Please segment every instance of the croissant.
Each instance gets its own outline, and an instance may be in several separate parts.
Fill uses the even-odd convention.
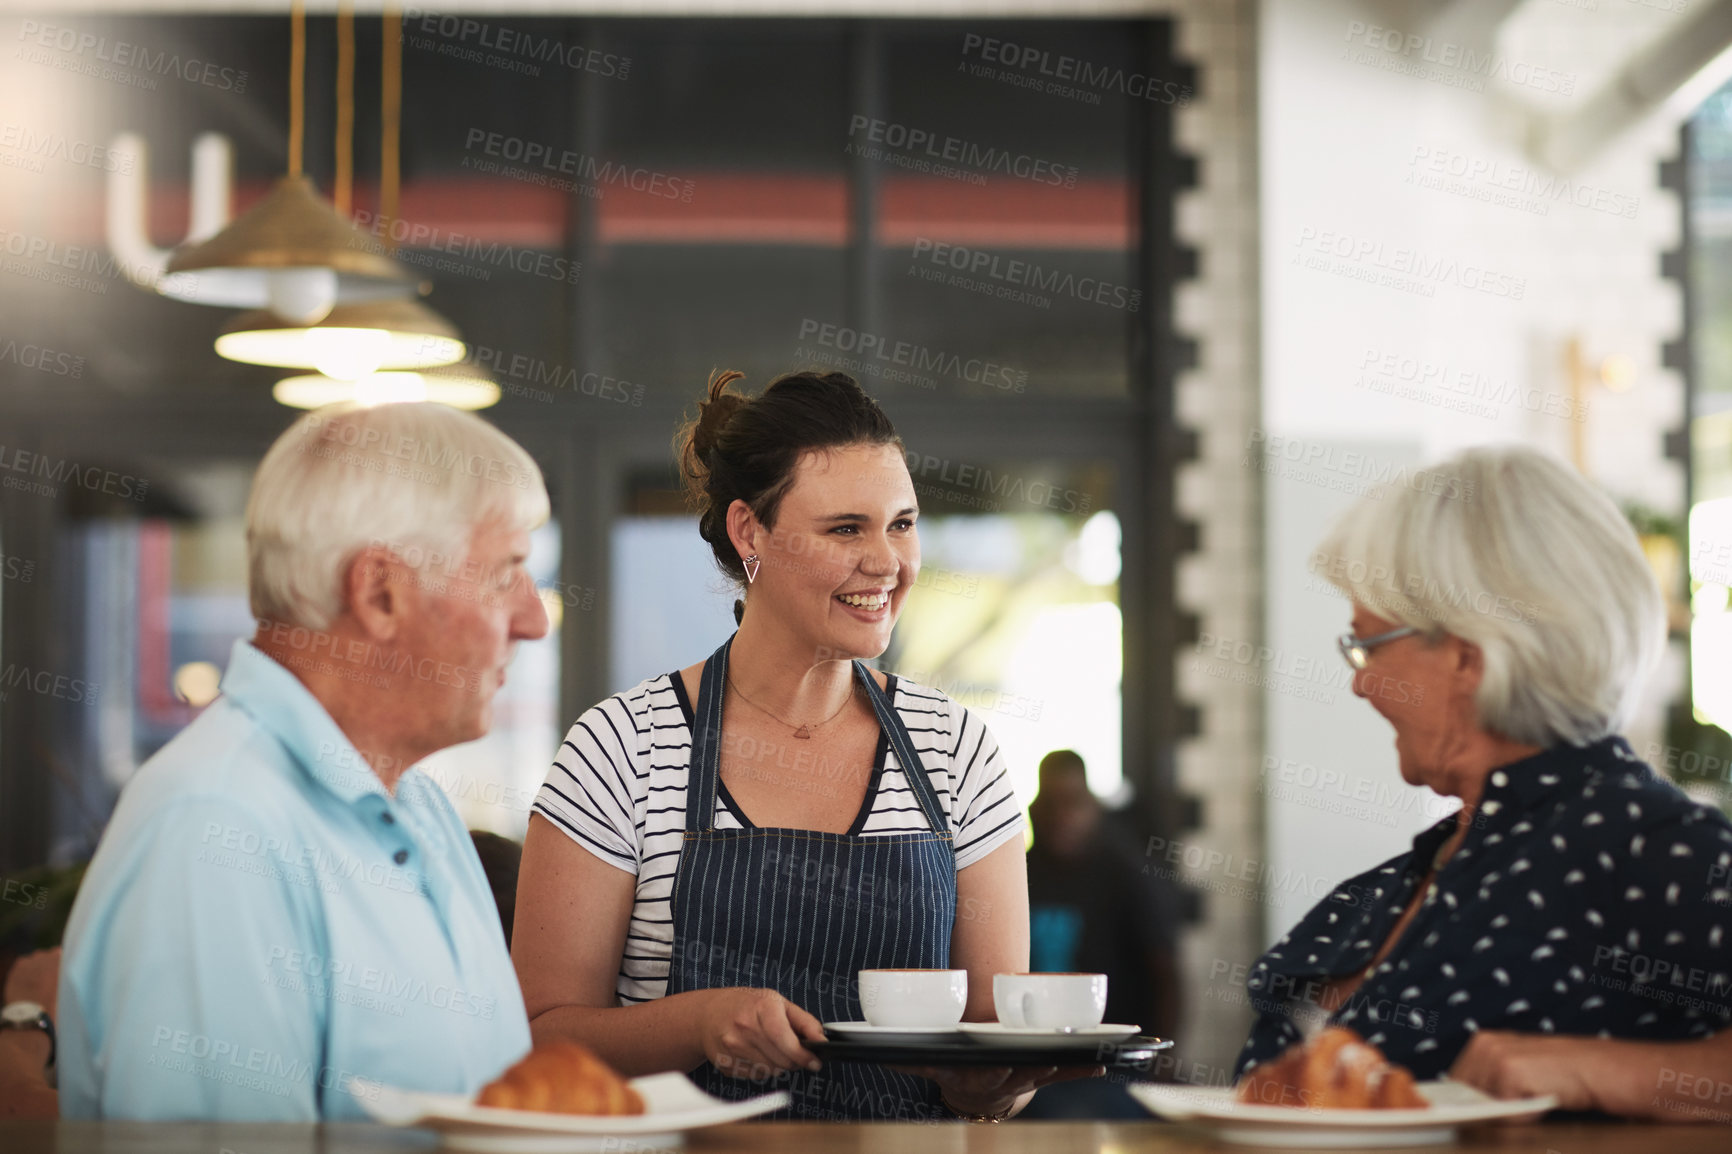
[[[1240,1081],[1235,1094],[1238,1101],[1248,1104],[1337,1109],[1387,1109],[1426,1108],[1431,1105],[1417,1091],[1410,1071],[1388,1062],[1377,1048],[1346,1027],[1329,1027],[1310,1041],[1293,1046],[1274,1059],[1256,1066]]]
[[[641,1095],[589,1049],[576,1043],[562,1042],[538,1047],[481,1090],[475,1103],[479,1106],[556,1113],[591,1115],[636,1115],[645,1112]]]

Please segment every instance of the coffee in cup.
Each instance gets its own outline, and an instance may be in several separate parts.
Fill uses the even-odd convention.
[[[912,1028],[936,1028],[956,1025],[961,1019],[967,1003],[967,971],[927,969],[867,969],[858,972],[862,1009],[866,1021],[873,1026]]]
[[[1100,1025],[1104,1016],[1107,993],[1107,975],[1098,973],[999,973],[993,979],[994,1004],[999,1022],[1005,1026],[1040,1028],[1086,1028]]]

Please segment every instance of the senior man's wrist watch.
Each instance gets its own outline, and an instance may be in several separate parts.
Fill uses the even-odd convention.
[[[47,1034],[50,1047],[49,1056],[44,1068],[51,1069],[56,1065],[57,1041],[52,1019],[41,1004],[31,1001],[14,1001],[0,1008],[0,1030],[41,1031]]]

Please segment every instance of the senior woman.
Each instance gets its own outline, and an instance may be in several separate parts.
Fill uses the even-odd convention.
[[[1314,565],[1352,600],[1352,632],[1340,640],[1359,694],[1390,723],[1402,779],[1460,799],[1462,808],[1416,836],[1411,850],[1341,884],[1257,962],[1248,984],[1259,1013],[1240,1058],[1241,1073],[1301,1038],[1298,1018],[1322,1016],[1357,1030],[1421,1079],[1455,1073],[1503,1094],[1531,1087],[1509,1064],[1531,1060],[1532,1045],[1580,1048],[1586,1038],[1678,1043],[1709,1037],[1732,1019],[1732,917],[1722,879],[1732,858],[1732,824],[1658,777],[1617,734],[1664,639],[1663,602],[1630,527],[1611,501],[1558,461],[1530,449],[1500,448],[1468,451],[1434,470],[1446,483],[1390,486],[1355,507],[1320,548]],[[1629,1109],[1629,1086],[1566,1097],[1579,1108]],[[1562,1063],[1554,1083],[1577,1076]]]
[[[646,681],[593,707],[573,725],[532,811],[521,867],[513,951],[536,1039],[579,1039],[627,1074],[687,1069],[708,1092],[736,1098],[775,1086],[792,1091],[792,1116],[811,1118],[999,1118],[1021,1107],[1034,1088],[1060,1076],[1053,1070],[912,1073],[838,1062],[822,1070],[806,1043],[824,1039],[821,1022],[862,1017],[855,972],[864,968],[968,970],[968,1019],[992,1019],[991,975],[1027,969],[1029,943],[1022,818],[996,742],[979,718],[942,694],[863,665],[884,650],[919,568],[918,506],[901,445],[886,415],[843,373],[784,375],[753,400],[728,389],[739,373],[718,374],[678,451],[717,565],[744,590],[737,633],[705,660]]]

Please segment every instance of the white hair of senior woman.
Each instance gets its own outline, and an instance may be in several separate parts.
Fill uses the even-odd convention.
[[[1630,524],[1611,500],[1562,461],[1523,447],[1477,448],[1380,488],[1356,504],[1320,545],[1311,567],[1372,614],[1419,629],[1431,638],[1448,633],[1480,648],[1485,669],[1475,701],[1484,729],[1528,745],[1586,744],[1625,726],[1642,682],[1660,654],[1666,633],[1664,601]]]
[[[309,412],[296,421],[267,451],[256,473],[246,515],[250,606],[256,619],[325,629],[344,609],[346,568],[363,549],[381,544],[416,569],[460,576],[476,527],[502,519],[512,529],[531,529],[548,519],[549,502],[541,472],[527,451],[478,416],[432,403],[388,404],[370,408],[344,402]]]

